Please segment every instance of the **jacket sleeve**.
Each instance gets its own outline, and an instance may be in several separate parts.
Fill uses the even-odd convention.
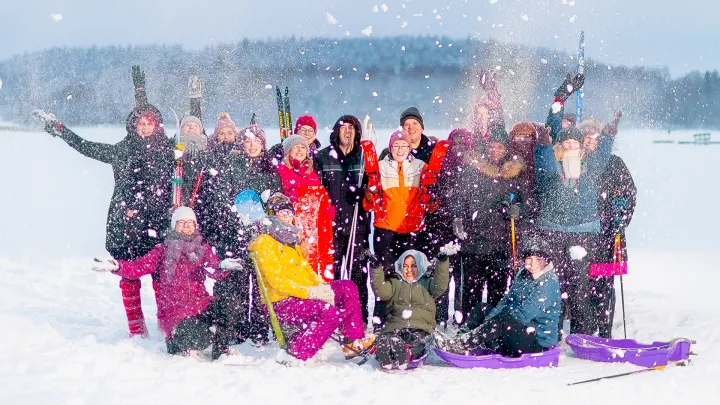
[[[265,234],[258,237],[248,249],[256,254],[257,264],[265,282],[273,288],[282,294],[304,299],[308,299],[309,288],[298,284],[289,278],[287,273],[283,271],[286,264],[282,262],[278,249],[270,244],[270,236]]]
[[[534,155],[536,179],[538,183],[538,187],[540,187],[542,183],[554,177],[559,177],[558,167],[556,164],[554,151],[552,145],[538,145],[535,149]]]
[[[221,269],[219,265],[220,261],[217,255],[213,251],[210,245],[205,243],[206,252],[205,259],[203,266],[207,276],[215,280],[220,280],[226,278],[231,272]],[[215,270],[213,273],[206,268],[210,268]]]
[[[134,280],[146,275],[151,274],[156,271],[164,253],[164,245],[159,244],[145,255],[131,261],[118,260],[119,268],[114,274],[124,278]]]
[[[559,288],[558,281],[554,282],[546,281],[535,290],[533,294],[525,299],[522,305],[514,308],[511,314],[521,323],[528,326],[535,320],[553,311],[557,311],[557,308],[553,309],[560,301]]]
[[[564,103],[558,100],[555,100],[550,109],[546,122],[546,126],[551,127],[551,135],[552,143],[554,144],[558,138],[559,133],[562,129],[562,120],[564,112]]]
[[[190,115],[196,117],[202,122],[202,110],[201,108],[202,98],[190,98]],[[204,129],[203,127],[203,131],[204,133]]]
[[[391,280],[386,280],[384,274],[384,270],[382,266],[376,268],[371,270],[372,274],[371,285],[373,292],[377,299],[381,301],[387,301],[391,299],[394,293],[394,287]]]
[[[447,258],[436,265],[435,272],[431,286],[431,290],[430,292],[433,298],[437,299],[443,295],[448,289],[449,283],[449,258]]]
[[[70,146],[85,156],[98,161],[109,164],[112,164],[116,156],[115,149],[115,145],[88,141],[79,136],[63,125],[62,126],[59,132],[59,137],[65,141]]]
[[[601,138],[598,147],[589,159],[588,164],[588,170],[600,176],[607,166],[611,156],[615,137],[609,135],[604,129],[600,136]]]
[[[485,318],[485,320],[488,320],[498,315],[504,310],[507,305],[508,295],[505,295],[498,303],[494,308],[492,308]]]

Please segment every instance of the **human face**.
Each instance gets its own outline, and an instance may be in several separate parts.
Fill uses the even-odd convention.
[[[218,142],[223,143],[235,143],[236,141],[236,133],[234,129],[230,127],[223,127],[218,131],[217,136]]]
[[[182,135],[200,135],[202,131],[200,125],[199,125],[195,122],[187,122],[186,124],[182,126],[181,131]]]
[[[453,153],[459,154],[467,150],[468,149],[464,139],[460,136],[456,136],[453,138],[453,142],[451,146]]]
[[[294,217],[293,211],[288,209],[284,209],[277,212],[276,215],[280,222],[287,225],[292,225],[292,224]]]
[[[419,145],[423,131],[422,127],[419,121],[413,118],[409,118],[405,120],[403,126],[404,130],[408,133],[413,147],[417,147]]]
[[[548,263],[545,259],[538,256],[529,256],[525,258],[525,269],[529,271],[532,275],[538,273],[547,266]]]
[[[586,133],[583,140],[583,146],[586,150],[593,151],[597,148],[599,135],[597,134]]]
[[[573,139],[568,139],[562,142],[562,147],[567,150],[575,150],[580,149],[580,144],[577,140]]]
[[[494,163],[498,163],[506,154],[507,148],[505,144],[498,142],[490,142],[487,147],[487,152],[489,160]]]
[[[305,138],[309,145],[310,144],[315,140],[316,136],[316,132],[313,128],[313,127],[307,125],[303,125],[299,128],[297,133]]]
[[[189,219],[187,220],[177,220],[175,227],[175,232],[186,235],[192,235],[196,230],[196,224],[194,220]]]
[[[350,123],[345,123],[339,127],[339,136],[338,143],[339,141],[339,146],[344,148],[348,148],[353,146],[356,133],[355,127]]]
[[[404,140],[398,140],[393,143],[391,150],[391,153],[395,161],[400,162],[406,159],[410,152],[410,145]]]
[[[301,162],[305,160],[307,157],[307,150],[305,146],[303,145],[296,145],[291,148],[289,155],[290,159],[296,160]]]
[[[572,122],[566,119],[562,119],[561,122],[561,127],[562,129],[566,129],[572,126]]]
[[[418,268],[414,257],[409,255],[404,259],[402,273],[403,271],[403,276],[406,280],[410,282],[415,281],[418,275]]]
[[[257,157],[261,155],[263,151],[263,144],[261,138],[254,136],[251,137],[246,135],[243,139],[243,147],[244,151],[249,157],[253,158]]]
[[[137,124],[136,131],[139,136],[144,138],[147,137],[152,136],[155,130],[156,124],[151,120],[144,116],[140,118]]]

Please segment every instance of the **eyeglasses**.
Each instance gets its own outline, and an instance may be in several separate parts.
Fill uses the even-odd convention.
[[[302,135],[303,134],[305,134],[310,135],[315,134],[316,131],[312,129],[302,129],[298,130],[298,133]]]
[[[283,209],[277,212],[277,216],[289,217],[294,215],[292,210],[287,209]]]
[[[195,221],[191,220],[178,220],[176,223],[176,224],[181,226],[182,227],[188,227],[195,224]]]
[[[406,151],[410,149],[410,147],[408,146],[392,146],[392,150],[397,151]]]

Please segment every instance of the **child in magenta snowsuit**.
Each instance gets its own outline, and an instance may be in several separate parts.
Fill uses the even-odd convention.
[[[204,284],[207,275],[215,280],[225,278],[229,273],[225,270],[221,270],[219,261],[209,245],[203,241],[196,229],[196,218],[194,212],[189,207],[178,207],[172,215],[172,230],[163,243],[158,245],[146,255],[131,261],[118,260],[118,268],[112,272],[126,279],[136,280],[145,275],[152,274],[156,292],[158,325],[165,335],[168,353],[175,354],[204,349],[213,343],[213,333],[208,329],[212,326],[220,327],[221,315],[217,309],[213,297],[207,291]],[[223,262],[222,267],[232,268],[233,261]],[[216,358],[220,355],[214,349],[213,357]]]

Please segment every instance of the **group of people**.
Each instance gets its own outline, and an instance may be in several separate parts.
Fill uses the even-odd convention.
[[[624,232],[633,216],[636,190],[626,165],[611,152],[622,111],[605,124],[593,118],[576,123],[574,115],[564,113],[564,102],[583,85],[584,75],[567,76],[558,89],[546,123],[518,122],[506,130],[497,82],[491,72],[479,72],[484,96],[474,104],[471,129],[453,129],[445,141],[426,135],[423,116],[415,106],[402,111],[398,126],[379,156],[356,117],[344,114],[333,125],[328,147],[321,147],[315,118],[307,114],[297,119],[293,133],[269,149],[264,130],[255,123],[239,129],[228,113],[220,113],[211,136],[205,134],[201,109],[202,87],[197,76],[189,79],[190,111],[178,124],[178,144],[166,135],[162,115],[146,98],[144,72],[133,66],[136,104],[126,121],[127,137],[115,145],[86,141],[48,113],[36,111],[46,130],[86,156],[113,165],[115,188],[108,212],[106,247],[112,258],[101,265],[118,275],[131,336],[148,334],[140,299],[140,276],[151,275],[158,308],[157,318],[171,355],[210,348],[213,359],[229,352],[229,346],[248,340],[260,346],[270,341],[270,313],[274,313],[288,338],[285,362],[302,362],[314,356],[329,338],[340,343],[347,359],[373,350],[383,369],[403,369],[425,354],[433,342],[443,350],[461,354],[483,349],[511,356],[546,350],[559,343],[564,319],[570,319],[570,332],[611,337],[614,307],[614,276],[628,269]],[[451,277],[455,283],[455,313],[449,318],[448,288]],[[244,201],[256,202],[265,212],[257,217],[244,212]],[[182,203],[173,205],[173,183],[181,183]],[[444,334],[450,323],[461,328],[456,338]],[[207,276],[216,280],[212,294],[203,286]],[[172,176],[181,165],[182,179]],[[369,288],[375,297],[374,306],[369,301]]]

